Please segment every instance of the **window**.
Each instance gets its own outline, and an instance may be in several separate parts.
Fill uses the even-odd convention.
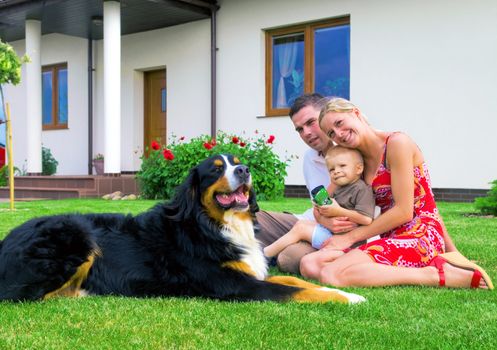
[[[68,88],[67,84],[68,80],[68,76],[67,63],[47,66],[42,67],[42,122],[43,130],[60,129],[66,129],[68,124]]]
[[[288,115],[289,109],[295,99],[304,93],[317,92],[327,96],[339,96],[349,99],[350,73],[350,20],[348,16],[342,18],[323,21],[268,31],[266,33],[266,115],[273,116]]]

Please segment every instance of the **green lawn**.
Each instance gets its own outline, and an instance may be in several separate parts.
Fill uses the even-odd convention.
[[[415,287],[396,287],[392,288],[346,288],[350,291],[363,295],[369,300],[359,305],[276,303],[235,303],[190,299],[165,298],[161,299],[141,299],[110,297],[90,297],[78,299],[56,299],[45,302],[15,303],[0,302],[0,349],[251,349],[342,349],[346,348],[379,349],[432,349],[497,348],[497,293],[479,290],[457,290]],[[477,260],[497,283],[497,218],[469,217],[465,215],[474,211],[472,204],[439,203],[447,226],[460,250],[471,259]],[[18,203],[16,212],[8,212],[8,203],[0,203],[0,237],[4,237],[10,229],[32,217],[63,212],[113,212],[138,213],[153,205],[153,201],[111,202],[99,200],[67,200],[24,203]],[[283,201],[259,203],[263,209],[273,210],[304,211],[309,201],[292,199]]]

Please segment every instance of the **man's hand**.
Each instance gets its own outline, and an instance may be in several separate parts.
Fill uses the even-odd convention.
[[[350,231],[358,226],[356,223],[352,222],[346,217],[335,217],[331,218],[321,215],[318,210],[314,207],[314,216],[317,222],[325,227],[335,234],[342,234]]]

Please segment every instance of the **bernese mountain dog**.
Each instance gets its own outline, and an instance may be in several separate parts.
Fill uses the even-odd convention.
[[[207,159],[192,169],[183,184],[178,187],[176,196],[169,203],[161,203],[137,216],[117,214],[67,214],[33,219],[12,230],[0,244],[0,300],[22,301],[47,299],[58,296],[112,295],[140,297],[202,297],[222,300],[243,301],[267,301],[330,302],[354,303],[364,301],[362,296],[316,285],[291,276],[268,276],[266,260],[254,235],[254,213],[258,210],[249,168],[230,155],[217,155]]]

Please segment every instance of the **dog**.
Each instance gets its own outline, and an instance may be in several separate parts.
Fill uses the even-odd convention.
[[[280,301],[357,303],[365,300],[362,296],[316,285],[291,276],[268,276],[268,267],[254,232],[255,213],[258,209],[249,168],[232,155],[216,155],[205,160],[191,170],[186,180],[178,188],[175,196],[170,202],[158,204],[149,210],[137,216],[117,214],[67,214],[33,219],[12,230],[0,244],[0,300],[20,301],[41,300],[59,296],[112,295],[136,297],[201,297],[220,300],[241,301]]]

